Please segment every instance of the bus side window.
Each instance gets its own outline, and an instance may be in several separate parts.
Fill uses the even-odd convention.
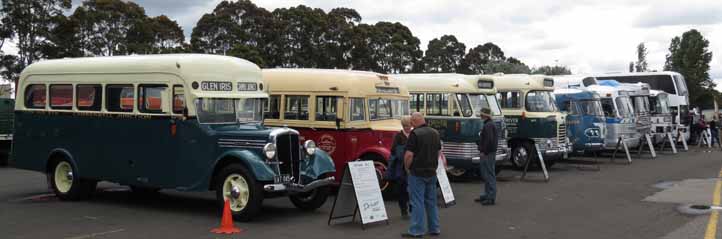
[[[364,121],[365,119],[364,98],[351,98],[350,103],[350,109],[351,121]]]
[[[286,103],[285,107],[284,118],[288,120],[308,120],[308,100],[309,96],[286,96]]]
[[[279,95],[271,95],[269,98],[267,107],[264,111],[264,118],[269,119],[279,119],[280,117],[280,104],[281,96]]]
[[[423,112],[424,110],[424,94],[422,93],[418,93],[420,94],[411,94],[410,108],[415,112]]]
[[[427,115],[448,115],[448,94],[427,94]]]
[[[67,110],[72,109],[73,101],[73,89],[72,85],[68,84],[63,84],[61,85],[50,85],[50,107],[53,109],[63,109]]]
[[[183,114],[186,107],[186,105],[184,93],[184,89],[182,85],[174,85],[173,88],[173,95],[172,110],[174,114]]]
[[[134,90],[134,85],[106,85],[106,109],[111,112],[133,112]]]
[[[87,111],[100,111],[102,102],[102,85],[76,85],[76,106],[78,110]]]
[[[31,85],[28,85],[25,92],[25,107],[29,108],[38,109],[44,109],[46,105],[46,86],[39,84],[35,84]]]
[[[316,96],[316,110],[315,121],[335,121],[337,117],[337,111],[336,106],[337,108],[338,97],[334,96]]]
[[[147,113],[153,113],[160,114],[167,113],[166,109],[167,109],[164,105],[164,100],[168,96],[166,92],[168,87],[165,85],[140,85],[138,88],[138,108],[140,112]]]
[[[500,92],[498,93],[497,94],[497,99],[501,105],[501,108],[520,108],[519,102],[520,102],[519,96],[520,96],[519,92]]]

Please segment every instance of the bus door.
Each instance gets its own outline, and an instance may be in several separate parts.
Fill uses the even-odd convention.
[[[135,139],[133,141],[136,157],[128,160],[133,174],[133,179],[137,185],[149,184],[156,186],[172,186],[175,182],[177,159],[179,154],[177,138],[174,134],[174,119],[171,118],[171,99],[172,89],[166,84],[140,84],[137,88],[137,109],[142,114],[135,127],[131,130]]]

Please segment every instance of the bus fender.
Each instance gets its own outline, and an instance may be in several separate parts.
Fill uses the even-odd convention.
[[[373,146],[375,147],[370,147],[365,149],[359,153],[357,157],[359,158],[367,154],[377,154],[383,157],[384,161],[388,161],[391,155],[390,150],[384,147],[380,146]]]
[[[318,148],[313,155],[307,156],[307,163],[305,168],[302,173],[302,175],[313,179],[318,179],[322,175],[329,173],[335,173],[335,166],[331,157],[324,151]]]
[[[49,164],[51,160],[56,157],[60,156],[64,159],[68,160],[71,164],[75,173],[79,175],[81,175],[78,168],[78,165],[71,153],[67,150],[62,148],[54,148],[56,149],[52,149],[48,155],[47,160],[44,166],[43,171],[48,172],[49,168],[47,167],[51,167]]]
[[[264,160],[255,154],[247,150],[232,150],[226,152],[217,158],[215,165],[227,158],[232,158],[243,164],[245,167],[253,173],[257,181],[273,181],[275,174],[273,170],[266,164]]]

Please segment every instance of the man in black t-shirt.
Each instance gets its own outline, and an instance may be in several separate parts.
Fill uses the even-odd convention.
[[[438,214],[436,189],[437,185],[436,170],[438,166],[438,160],[441,148],[441,143],[439,133],[434,129],[427,126],[421,113],[416,112],[412,114],[411,121],[415,128],[409,136],[406,147],[406,152],[404,158],[404,164],[408,174],[407,181],[410,200],[413,209],[411,213],[410,225],[408,231],[402,234],[402,237],[421,238],[427,233],[432,236],[436,236],[440,235],[440,230]],[[423,225],[425,220],[428,225]]]

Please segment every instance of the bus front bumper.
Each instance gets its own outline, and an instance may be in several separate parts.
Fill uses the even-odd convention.
[[[299,193],[308,192],[320,187],[332,185],[335,183],[335,177],[331,176],[326,178],[316,180],[308,184],[304,185],[293,183],[285,183],[267,184],[263,186],[265,192],[286,192]]]

